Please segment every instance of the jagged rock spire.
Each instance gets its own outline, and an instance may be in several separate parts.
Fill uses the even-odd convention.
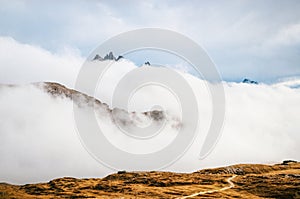
[[[93,60],[97,60],[101,61],[108,60],[112,60],[117,61],[123,58],[123,56],[118,56],[118,58],[116,58],[113,54],[113,52],[110,52],[103,57],[105,58],[103,58],[98,54],[97,53]]]
[[[98,54],[97,53],[93,60],[98,60],[102,61],[104,59]]]
[[[242,82],[242,83],[255,84],[259,84],[257,83],[259,82],[255,81],[245,78]]]

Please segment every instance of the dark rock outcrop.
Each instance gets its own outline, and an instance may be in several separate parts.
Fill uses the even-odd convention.
[[[108,53],[104,58],[104,60],[116,60],[116,59],[111,51],[110,53],[109,51],[109,55]]]
[[[124,57],[120,55],[119,57],[118,55],[118,58],[115,57],[112,52],[110,52],[103,57],[105,58],[103,58],[98,54],[97,53],[93,59],[93,61],[95,60],[102,61],[109,60],[118,61],[123,58],[124,58]]]
[[[118,60],[125,58],[122,56],[117,56],[119,57],[115,60],[118,61],[120,61]]]
[[[93,60],[97,60],[102,61],[104,59],[99,55],[97,53]]]
[[[245,78],[242,82],[242,83],[255,84],[259,84],[257,83],[259,82],[255,81]]]

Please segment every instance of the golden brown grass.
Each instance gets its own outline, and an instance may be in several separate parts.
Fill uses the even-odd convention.
[[[213,169],[207,169],[188,174],[165,172],[134,172],[117,174],[113,174],[101,179],[77,179],[68,177],[53,180],[47,183],[31,184],[19,186],[6,184],[4,183],[0,184],[0,198],[178,198],[203,191],[216,190],[229,186],[228,179],[234,175],[238,175],[232,180],[234,187],[223,191],[203,194],[191,198],[287,198],[300,198],[300,163],[287,163],[289,164],[265,165],[257,165],[249,164],[237,165]]]

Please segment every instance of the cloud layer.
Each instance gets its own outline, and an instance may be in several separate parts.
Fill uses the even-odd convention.
[[[300,89],[290,89],[291,83],[286,84],[256,85],[237,83],[224,83],[226,95],[226,108],[227,112],[222,135],[214,151],[205,160],[199,160],[199,154],[211,117],[211,108],[209,92],[205,89],[205,82],[187,74],[181,74],[195,91],[199,108],[199,122],[198,136],[189,150],[180,160],[165,170],[185,172],[190,172],[206,167],[213,167],[237,163],[270,163],[279,162],[284,159],[300,159],[299,153],[300,127],[298,120],[300,95]],[[0,167],[0,180],[15,183],[24,183],[44,181],[63,176],[88,177],[100,177],[112,172],[97,162],[87,153],[82,145],[76,132],[73,118],[72,103],[69,99],[52,98],[41,90],[29,85],[13,87],[0,86],[0,134],[1,138],[0,151],[1,160]],[[7,70],[9,66],[15,69],[0,77],[2,83],[26,83],[34,81],[54,81],[73,86],[81,60],[70,56],[64,56],[54,55],[39,48],[20,44],[10,39],[2,39],[2,43],[12,47],[19,57],[14,59],[8,56],[6,63],[1,65],[1,72]],[[136,92],[131,102],[131,109],[140,111],[159,104],[169,110],[178,105],[169,93],[161,87],[149,87]],[[125,60],[114,65],[103,79],[102,86],[97,95],[104,102],[110,103],[114,87],[121,77],[136,67],[133,63]],[[111,134],[116,145],[121,143],[123,148],[134,150],[132,143],[127,141],[126,136]],[[106,121],[99,119],[106,125],[107,133],[111,132],[111,125]],[[158,146],[163,146],[163,142],[157,142]],[[40,61],[35,62],[36,55]],[[6,53],[3,48],[1,53]],[[23,58],[24,52],[28,52]],[[169,137],[163,137],[162,141]]]
[[[84,59],[77,54],[77,52],[71,49],[66,49],[62,52],[54,54],[46,50],[36,46],[25,44],[20,43],[16,41],[10,37],[0,37],[0,82],[7,84],[18,84],[34,82],[45,81],[55,81],[60,82],[71,87],[73,87],[75,80],[82,62],[83,63]]]

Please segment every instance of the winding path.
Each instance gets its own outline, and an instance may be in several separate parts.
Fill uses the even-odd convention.
[[[210,193],[220,192],[223,191],[233,188],[235,186],[233,182],[232,181],[236,176],[237,178],[237,175],[233,175],[233,176],[229,178],[226,180],[229,184],[229,186],[218,189],[211,190],[207,191],[203,191],[199,192],[186,196],[178,198],[178,199],[182,199],[189,198],[205,194]]]

